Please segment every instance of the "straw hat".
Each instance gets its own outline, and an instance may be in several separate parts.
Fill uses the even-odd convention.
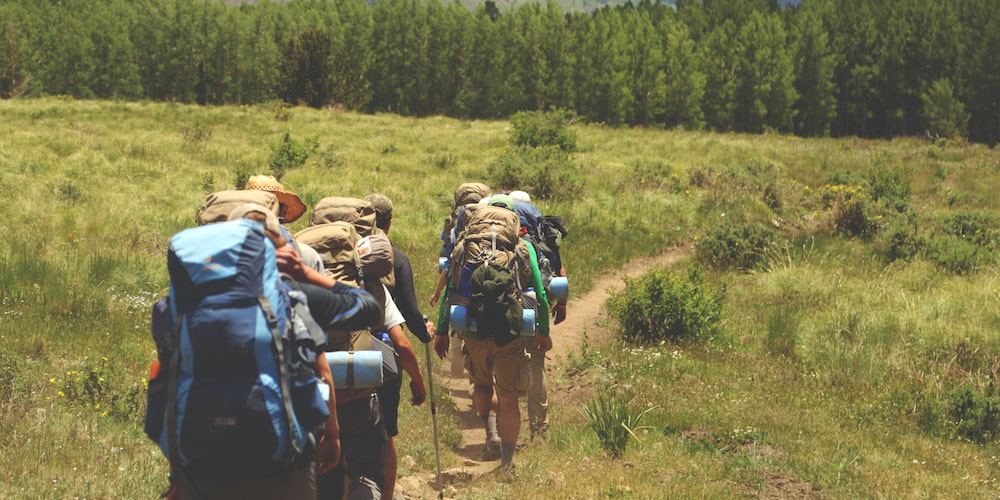
[[[282,209],[282,216],[284,224],[293,222],[306,212],[307,208],[303,201],[295,194],[284,189],[282,185],[274,176],[266,175],[251,175],[244,189],[251,190],[267,191],[275,194]]]

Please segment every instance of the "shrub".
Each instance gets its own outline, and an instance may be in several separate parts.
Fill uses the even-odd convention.
[[[511,116],[510,120],[512,127],[509,144],[516,146],[525,146],[533,148],[553,147],[568,153],[577,152],[577,141],[575,133],[569,128],[576,116],[572,111],[560,109],[547,112],[537,111],[522,111]]]
[[[992,387],[986,393],[966,383],[955,388],[947,394],[945,402],[947,417],[958,435],[976,442],[983,443],[990,441],[1000,430],[1000,401]]]
[[[931,240],[927,252],[930,260],[941,267],[955,274],[967,274],[975,270],[983,261],[986,253],[977,246],[964,240],[955,237],[939,236]]]
[[[926,238],[920,234],[918,225],[913,217],[901,216],[892,218],[886,227],[880,234],[876,247],[885,257],[890,262],[910,259],[920,254],[927,245]]]
[[[638,278],[625,278],[625,289],[609,298],[609,310],[613,319],[620,325],[622,337],[627,341],[651,343],[667,340],[674,341],[685,338],[701,338],[712,332],[721,318],[724,287],[713,287],[706,283],[697,268],[686,272],[670,272],[660,269],[656,269]]]
[[[649,407],[641,411],[636,411],[632,404],[634,400],[627,399],[621,394],[606,395],[602,393],[583,405],[583,413],[591,429],[595,431],[602,446],[612,458],[619,458],[623,456],[630,437],[635,437],[635,431],[641,428],[639,424],[646,413],[654,408]]]
[[[515,146],[504,150],[487,168],[486,175],[489,183],[499,189],[519,189],[527,191],[534,197],[542,199],[570,199],[582,190],[582,180],[579,175],[577,166],[573,161],[570,155],[560,148],[552,146],[543,147]]]
[[[1000,239],[1000,217],[994,214],[963,211],[944,216],[941,221],[942,230],[947,234],[958,237],[979,247],[991,250],[995,250],[998,246],[998,239]]]
[[[681,178],[672,165],[668,163],[660,161],[653,161],[639,160],[634,163],[632,177],[624,188],[629,190],[636,189],[667,190],[673,192],[679,192],[683,190],[681,184]]]
[[[271,146],[272,152],[269,161],[269,166],[270,170],[276,179],[280,180],[287,171],[303,165],[310,155],[314,153],[318,148],[318,140],[314,137],[306,138],[303,144],[292,138],[289,133],[285,133],[281,142]]]
[[[869,196],[861,186],[838,184],[827,184],[820,189],[821,199],[829,212],[832,228],[835,233],[848,236],[863,237],[873,235],[877,228],[876,221],[879,215],[874,204]]]
[[[887,209],[899,212],[904,211],[908,205],[911,192],[909,174],[903,167],[886,165],[886,161],[881,157],[877,157],[868,171],[865,178],[871,198]]]
[[[752,222],[738,223],[723,222],[714,227],[698,241],[695,253],[696,260],[717,269],[753,269],[763,262],[764,250],[775,240],[775,232],[770,228],[761,224]]]

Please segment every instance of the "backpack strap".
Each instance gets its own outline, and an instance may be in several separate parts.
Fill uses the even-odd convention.
[[[172,334],[167,341],[172,349],[168,375],[167,402],[168,452],[170,462],[180,469],[181,464],[177,428],[177,404],[176,400],[180,357],[179,340],[181,327],[183,319],[183,314],[178,314]]]
[[[294,454],[289,454],[288,466],[293,465],[293,459],[302,452],[296,443],[295,418],[291,402],[291,389],[289,385],[289,377],[287,370],[282,336],[278,330],[278,319],[273,310],[267,297],[260,296],[258,300],[264,312],[274,340],[279,380],[282,393],[282,401],[287,418],[288,432],[288,440]]]

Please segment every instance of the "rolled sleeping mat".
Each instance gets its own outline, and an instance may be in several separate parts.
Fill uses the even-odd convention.
[[[473,332],[477,331],[477,325],[475,319],[468,314],[468,310],[465,306],[457,305],[452,305],[450,311],[450,323],[453,330],[460,331],[466,331]]]
[[[382,353],[374,350],[365,350],[361,351],[341,351],[327,352],[326,356],[331,370],[335,389],[347,389],[381,387],[383,383],[383,366]]]
[[[559,300],[568,298],[569,289],[567,277],[555,277],[550,280],[549,287],[550,295],[547,299],[554,300]]]

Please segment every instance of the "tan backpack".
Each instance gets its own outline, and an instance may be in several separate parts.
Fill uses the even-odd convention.
[[[227,190],[210,194],[205,199],[196,219],[198,226],[226,221],[233,210],[240,205],[248,203],[253,203],[261,205],[269,209],[277,215],[280,207],[277,198],[272,192],[253,190]]]
[[[313,211],[310,226],[335,221],[343,221],[352,223],[361,237],[368,236],[376,230],[375,222],[376,214],[374,207],[368,200],[344,197],[328,197],[320,200]]]

